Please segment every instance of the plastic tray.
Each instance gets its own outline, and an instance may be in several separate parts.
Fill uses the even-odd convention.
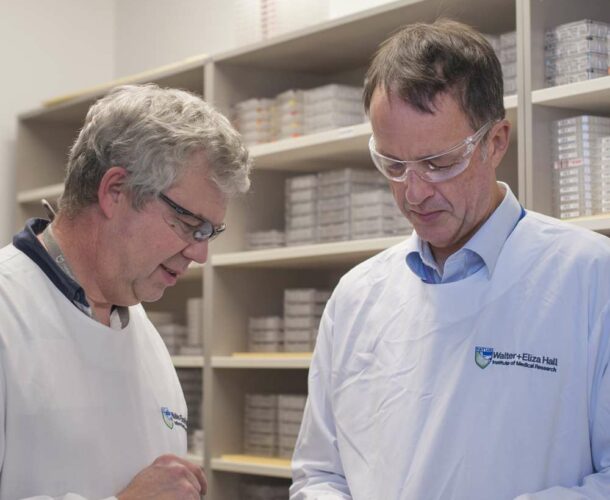
[[[325,305],[326,304],[320,303],[300,303],[284,302],[284,318],[288,317],[317,316],[318,318],[322,315]]]
[[[336,210],[324,211],[326,210],[319,210],[318,216],[319,224],[323,225],[341,223],[345,222],[349,222],[350,218],[350,209],[351,208],[347,207],[342,209]]]
[[[288,343],[310,342],[316,339],[317,335],[317,328],[315,329],[287,329],[285,332],[285,341],[288,345]]]
[[[331,113],[340,114],[358,114],[363,116],[364,112],[362,102],[358,100],[332,99],[313,102],[309,102],[304,105],[303,112],[305,117],[314,117]]]
[[[554,38],[559,41],[566,40],[572,40],[585,37],[606,37],[608,34],[608,24],[601,22],[586,19],[582,20],[563,24],[556,27],[553,31]]]
[[[284,289],[284,301],[296,303],[301,302],[305,302],[309,303],[314,302],[318,303],[325,302],[329,299],[332,292],[329,290],[325,290],[310,288],[305,288],[301,289]]]
[[[353,183],[368,184],[385,185],[386,181],[382,175],[374,169],[359,169],[348,168],[344,169],[340,169],[319,173],[319,186],[325,186],[335,184]]]
[[[312,116],[304,116],[304,130],[306,134],[319,132],[356,124],[363,123],[364,121],[364,115],[361,113],[356,114],[352,113],[328,113]]]
[[[289,342],[285,342],[284,347],[285,352],[312,352],[314,345],[312,341],[291,341]]]
[[[263,330],[278,329],[282,329],[283,325],[283,321],[281,317],[277,316],[266,316],[262,317],[250,317],[248,321],[248,326],[249,330]]]
[[[291,191],[305,189],[309,189],[316,188],[318,184],[318,176],[314,174],[306,175],[297,176],[286,179],[286,187],[287,191]]]
[[[320,320],[320,316],[286,316],[285,319],[286,329],[313,329],[318,327]]]
[[[291,190],[286,192],[286,203],[298,203],[314,201],[318,198],[318,189],[314,188],[309,189]]]
[[[317,213],[317,207],[318,205],[316,201],[307,201],[309,202],[293,203],[286,203],[286,217],[294,216],[307,215]]]
[[[318,227],[316,227],[296,229],[288,229],[286,232],[286,244],[289,246],[298,244],[309,243],[317,242]]]
[[[313,214],[294,216],[286,216],[286,229],[293,229],[308,228],[316,226],[318,223],[318,217],[316,213],[311,213]]]
[[[318,189],[319,199],[325,199],[343,196],[348,196],[354,193],[369,191],[376,188],[379,184],[377,182],[361,183],[356,183],[353,182],[349,183],[340,183],[325,185],[320,185]]]
[[[394,204],[376,204],[378,205],[363,206],[365,205],[356,206],[352,206],[351,211],[351,222],[367,219],[378,217],[385,217],[390,218],[394,217],[399,210]]]
[[[307,395],[295,394],[279,394],[277,402],[280,412],[280,416],[282,410],[298,410],[302,412],[304,410],[307,398]]]
[[[509,31],[511,32],[507,32],[500,35],[500,45],[501,49],[505,49],[506,48],[516,46],[517,41],[516,32],[517,31]]]
[[[557,75],[551,79],[547,83],[550,85],[562,85],[584,81],[598,78],[603,77],[608,75],[608,72],[603,70],[592,70],[588,71],[585,71],[567,74]]]
[[[341,99],[361,101],[362,98],[363,88],[359,87],[337,84],[330,84],[314,88],[304,91],[304,102],[308,104],[320,101],[334,99]]]

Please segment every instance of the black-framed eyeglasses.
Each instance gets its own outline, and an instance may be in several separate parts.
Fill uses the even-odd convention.
[[[227,228],[225,223],[215,226],[208,220],[194,214],[181,206],[162,193],[159,193],[159,198],[170,207],[171,207],[175,213],[162,216],[165,221],[174,231],[179,236],[184,240],[192,244],[214,239]]]

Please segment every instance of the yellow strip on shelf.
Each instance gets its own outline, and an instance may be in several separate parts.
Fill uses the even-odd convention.
[[[291,463],[289,459],[285,459],[273,457],[267,457],[250,455],[236,454],[229,454],[225,455],[221,455],[221,460],[223,460],[242,464],[262,466],[289,468]]]
[[[282,359],[289,360],[296,359],[300,360],[307,359],[311,359],[313,353],[309,352],[240,352],[234,352],[231,356],[236,358],[259,359]]]

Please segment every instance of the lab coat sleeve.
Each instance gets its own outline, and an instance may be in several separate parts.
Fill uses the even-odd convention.
[[[606,500],[610,498],[610,372],[609,368],[610,360],[610,304],[606,304],[601,315],[594,325],[589,338],[589,377],[590,391],[589,396],[591,449],[594,468],[596,472],[585,477],[581,485],[571,488],[557,486],[542,491],[520,495],[514,500]]]
[[[3,470],[6,441],[5,437],[6,433],[6,406],[6,379],[4,375],[4,371],[0,366],[0,483],[1,485],[2,468]],[[68,493],[62,496],[56,497],[45,495],[38,495],[21,499],[22,500],[87,500],[86,498],[74,493]],[[102,499],[105,500],[117,500],[115,496]]]
[[[290,489],[290,500],[348,500],[352,498],[346,480],[338,448],[331,396],[333,318],[334,302],[331,298],[323,315],[309,374],[308,385],[309,394],[299,435],[292,462],[293,483]]]

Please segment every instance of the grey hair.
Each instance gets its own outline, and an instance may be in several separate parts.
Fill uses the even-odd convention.
[[[363,97],[365,109],[369,111],[373,92],[379,87],[388,93],[395,92],[403,100],[422,112],[434,113],[434,99],[439,93],[450,92],[456,99],[460,107],[467,117],[472,128],[476,130],[489,121],[502,120],[505,116],[503,97],[503,82],[501,65],[493,49],[485,37],[472,28],[459,22],[440,18],[432,24],[416,23],[405,26],[381,45],[367,72]]]
[[[227,197],[248,191],[250,186],[249,173],[252,165],[248,152],[239,135],[226,118],[199,97],[186,91],[160,88],[155,84],[119,86],[92,105],[87,114],[84,125],[70,151],[63,195],[59,202],[60,209],[70,216],[98,201],[97,192],[102,177],[111,166],[120,166],[127,170],[126,186],[131,191],[133,208],[139,209],[148,201],[175,183],[193,153],[203,152],[207,163],[209,177]]]

